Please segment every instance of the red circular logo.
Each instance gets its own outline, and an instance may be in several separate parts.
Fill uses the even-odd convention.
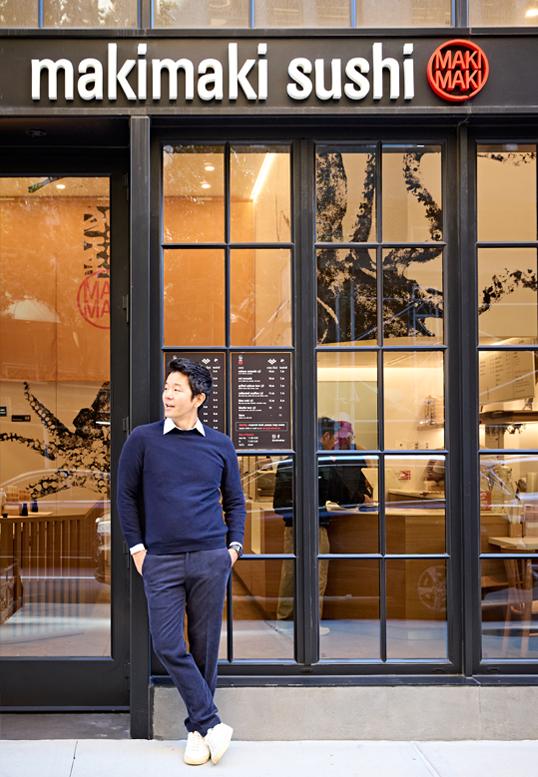
[[[461,102],[472,98],[479,93],[486,83],[489,75],[489,62],[483,50],[477,45],[469,41],[461,39],[456,39],[447,42],[438,47],[430,57],[427,68],[427,77],[429,85],[436,94],[444,100],[452,102]]]
[[[85,277],[79,287],[77,295],[77,303],[80,313],[86,321],[97,328],[110,329],[110,278],[107,272],[96,272]]]

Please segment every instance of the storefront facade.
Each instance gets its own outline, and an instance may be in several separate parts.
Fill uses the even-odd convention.
[[[32,30],[6,30],[0,45],[3,78],[0,138],[3,159],[0,200],[0,461],[1,529],[0,703],[4,709],[130,709],[133,736],[149,736],[167,678],[150,648],[142,583],[130,566],[114,503],[116,462],[129,429],[159,418],[166,360],[177,353],[204,360],[214,374],[215,388],[202,420],[231,435],[237,449],[247,501],[246,552],[230,579],[221,649],[221,685],[226,688],[346,687],[536,685],[536,607],[538,452],[536,413],[537,288],[536,34],[494,14],[493,3],[428,4],[428,26],[417,1],[397,29],[373,29],[367,4],[351,11],[351,23],[318,21],[318,29],[286,29],[260,13],[265,29],[242,29],[239,4],[222,29],[162,29],[162,5],[139,7],[138,26],[125,20],[115,29],[46,29],[47,3]]]

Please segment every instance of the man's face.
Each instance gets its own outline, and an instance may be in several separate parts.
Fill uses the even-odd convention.
[[[336,434],[327,431],[322,435],[321,440],[321,446],[323,450],[334,450],[336,445],[337,439]]]
[[[193,397],[187,376],[179,372],[173,372],[168,375],[162,394],[165,418],[170,418],[174,421],[178,421],[189,416],[198,409],[204,398],[204,394]]]

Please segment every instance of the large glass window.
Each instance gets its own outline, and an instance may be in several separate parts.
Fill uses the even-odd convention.
[[[183,355],[207,365],[213,376],[214,390],[200,412],[203,422],[230,435],[239,454],[240,470],[247,508],[244,558],[233,569],[226,608],[226,635],[221,644],[221,659],[295,660],[295,463],[293,432],[293,379],[294,357],[292,320],[293,250],[291,223],[291,154],[288,145],[227,144],[223,145],[176,145],[163,147],[163,260],[164,362],[174,355]]]
[[[377,657],[383,660],[447,658],[445,469],[447,463],[445,425],[445,353],[443,263],[445,249],[442,186],[442,147],[422,144],[380,145],[318,145],[316,157],[317,308],[318,312],[317,391],[319,522],[319,566],[321,659]],[[345,607],[338,603],[338,595],[348,600]]]
[[[536,561],[531,555],[538,552],[538,525],[536,499],[538,484],[537,337],[537,286],[536,145],[505,144],[479,145],[477,149],[477,243],[478,316],[479,442],[482,453],[479,458],[482,648],[483,659],[534,659],[538,651]]]
[[[514,26],[533,26],[538,24],[538,4],[532,0],[469,0],[469,18],[471,26],[491,26],[495,27]]]
[[[110,223],[109,180],[105,178],[6,178],[0,179],[0,656],[111,656],[110,381]]]

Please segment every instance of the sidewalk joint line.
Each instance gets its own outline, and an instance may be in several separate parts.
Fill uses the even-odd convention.
[[[76,758],[78,744],[78,740],[76,740],[75,743],[70,771],[69,773],[69,777],[72,777],[73,770]]]
[[[437,770],[421,749],[417,742],[411,742],[419,754],[424,764],[433,777],[441,777],[440,773]]]

